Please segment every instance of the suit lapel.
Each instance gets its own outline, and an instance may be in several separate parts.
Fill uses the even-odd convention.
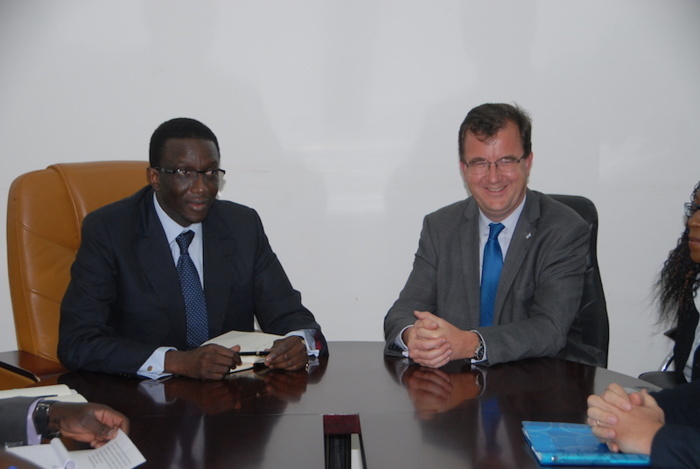
[[[149,190],[141,203],[141,216],[140,231],[137,235],[134,246],[136,255],[144,274],[150,283],[155,293],[168,312],[167,317],[171,323],[172,329],[184,342],[186,334],[186,321],[184,300],[181,294],[173,294],[173,292],[180,292],[180,284],[176,269],[172,258],[172,254],[167,242],[164,231],[153,206],[153,200],[152,191]]]
[[[203,224],[203,231],[204,249],[203,254],[205,293],[209,322],[210,334],[217,335],[227,331],[222,330],[229,300],[229,293],[231,289],[232,269],[234,265],[236,243],[229,228],[223,223],[218,214],[215,203]]]
[[[528,190],[525,205],[515,228],[504,262],[499,282],[494,311],[494,325],[498,324],[507,294],[510,290],[524,260],[536,237],[536,233],[540,214],[539,195]]]
[[[466,295],[467,314],[469,315],[469,327],[474,327],[479,324],[480,310],[480,279],[479,226],[479,214],[477,206],[473,198],[468,198],[464,212],[464,216],[460,223],[460,252],[463,275],[462,279]]]

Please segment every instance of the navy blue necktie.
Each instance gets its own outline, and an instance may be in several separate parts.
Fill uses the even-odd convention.
[[[198,273],[194,264],[189,255],[188,248],[194,236],[194,232],[189,230],[180,234],[176,239],[176,241],[180,249],[180,256],[177,263],[177,271],[179,276],[186,309],[187,331],[186,340],[188,349],[199,347],[202,343],[208,339],[208,323],[206,305],[204,294]]]
[[[497,289],[503,263],[503,258],[501,249],[497,237],[504,228],[504,225],[500,223],[491,223],[489,226],[490,230],[488,240],[484,249],[481,281],[480,302],[481,307],[480,312],[480,326],[493,326],[493,316]]]

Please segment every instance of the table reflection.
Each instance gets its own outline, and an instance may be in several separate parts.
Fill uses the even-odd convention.
[[[330,359],[325,357],[307,372],[243,372],[213,383],[176,377],[157,382],[85,372],[66,373],[56,378],[92,401],[107,404],[127,415],[131,421],[131,438],[147,459],[143,468],[205,468],[234,467],[262,469],[285,467],[324,467],[324,415],[358,415],[368,467],[410,468],[447,467],[534,469],[538,466],[523,438],[520,423],[524,420],[584,423],[587,395],[600,391],[612,381],[628,386],[646,385],[639,380],[600,368],[549,358],[531,359],[487,367],[476,367],[465,361],[456,361],[438,370],[423,368],[399,357],[385,357],[382,342],[332,342]]]
[[[481,393],[482,386],[480,382],[482,374],[477,370],[473,370],[460,373],[449,373],[441,370],[414,366],[408,368],[401,378],[402,383],[406,386],[409,395],[414,405],[419,418],[425,420],[432,418],[435,414],[447,411],[467,400],[477,398]]]
[[[475,366],[463,361],[453,362],[440,369],[424,368],[405,359],[392,360],[386,359],[386,368],[405,388],[415,410],[414,423],[418,428],[423,444],[438,447],[453,454],[455,460],[470,461],[474,467],[518,467],[518,462],[528,457],[520,428],[522,420],[543,420],[581,422],[585,415],[587,397],[592,391],[595,368],[553,359],[535,359],[488,367]]]
[[[70,372],[61,376],[59,382],[73,388],[90,401],[106,404],[124,413],[131,421],[131,438],[147,459],[147,467],[168,468],[189,468],[248,467],[260,467],[264,463],[268,441],[288,403],[301,400],[310,382],[317,381],[326,369],[322,364],[307,371],[288,372],[268,369],[233,374],[221,381],[201,381],[187,378],[173,377],[158,381],[133,379],[88,372]],[[158,441],[157,445],[150,443],[154,438]]]

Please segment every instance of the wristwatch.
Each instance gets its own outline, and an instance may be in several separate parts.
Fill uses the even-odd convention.
[[[33,414],[33,421],[37,433],[41,435],[43,439],[52,439],[59,436],[60,434],[59,430],[54,431],[50,430],[49,426],[50,424],[50,410],[52,405],[56,403],[56,401],[46,400],[42,400],[37,405]]]
[[[476,361],[480,361],[483,360],[484,354],[484,345],[481,337],[478,333],[477,335],[479,340],[479,342],[475,350],[473,355],[472,360]]]

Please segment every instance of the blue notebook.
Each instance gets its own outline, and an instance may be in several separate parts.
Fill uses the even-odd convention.
[[[650,466],[650,456],[638,454],[613,453],[593,435],[589,425],[583,424],[523,421],[523,432],[535,456],[542,465],[573,465],[602,466]]]

